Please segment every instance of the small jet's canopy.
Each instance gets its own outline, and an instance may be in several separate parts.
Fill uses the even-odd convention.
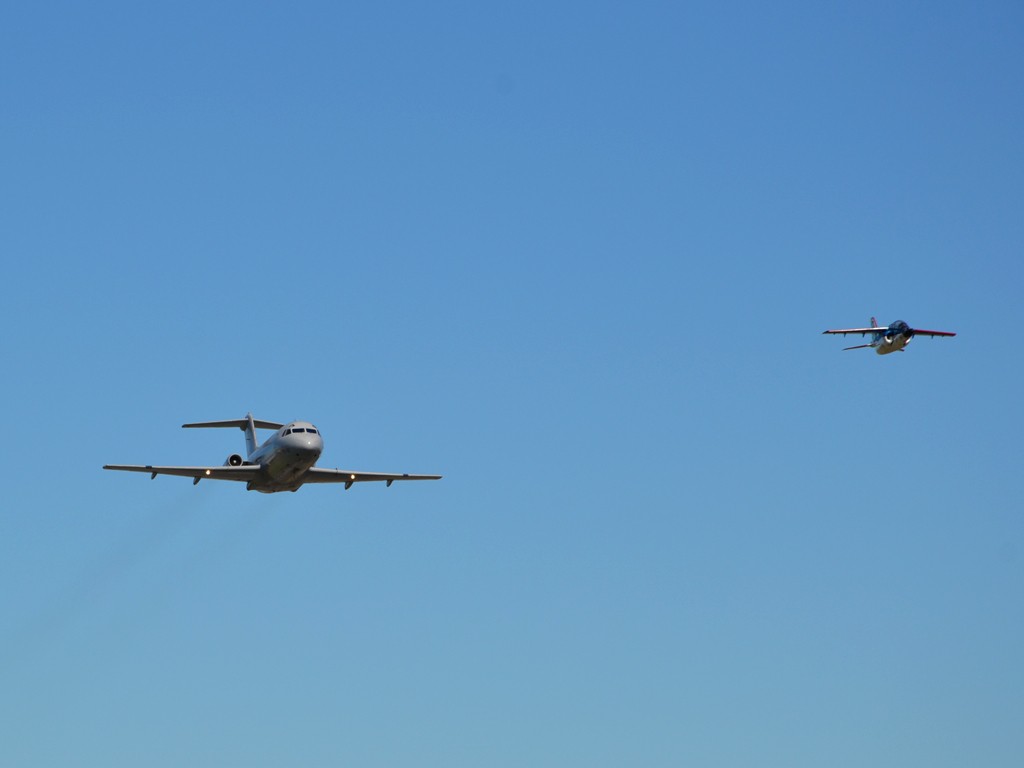
[[[897,320],[889,325],[886,335],[893,336],[899,334],[906,334],[910,329],[909,325],[905,322],[901,320]]]

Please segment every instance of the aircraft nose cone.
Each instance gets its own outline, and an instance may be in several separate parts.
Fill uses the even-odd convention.
[[[295,453],[305,455],[314,455],[319,456],[323,446],[322,439],[318,434],[308,433],[295,433],[288,436],[288,448]]]
[[[300,436],[299,448],[307,453],[315,453],[319,454],[322,448],[322,441],[319,435],[309,434]]]

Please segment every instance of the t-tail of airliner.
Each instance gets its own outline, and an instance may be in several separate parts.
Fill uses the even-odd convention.
[[[259,445],[256,435],[256,428],[275,430],[282,428],[284,424],[262,420],[254,419],[250,411],[244,419],[192,423],[182,424],[183,428],[228,428],[232,427],[239,428],[245,433],[247,455],[248,459],[254,454]]]

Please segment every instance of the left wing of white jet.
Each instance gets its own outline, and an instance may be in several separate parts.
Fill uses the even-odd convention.
[[[207,479],[228,480],[248,482],[257,478],[260,470],[259,466],[255,465],[204,467],[167,466],[134,465],[104,465],[103,469],[149,473],[154,480],[158,474],[191,477],[196,480]]]
[[[863,335],[869,333],[885,334],[887,327],[871,327],[869,328],[855,328],[847,329],[827,330],[823,331],[823,334],[842,334],[842,335],[858,333]]]
[[[346,470],[312,467],[301,477],[302,483],[344,483],[348,489],[354,483],[361,482],[384,481],[389,487],[393,481],[425,480],[434,480],[441,479],[441,475],[423,475],[392,473],[358,472]]]

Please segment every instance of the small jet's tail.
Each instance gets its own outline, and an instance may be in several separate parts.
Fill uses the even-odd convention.
[[[877,321],[875,317],[872,316],[870,319],[870,324],[872,328],[878,328],[879,326]]]
[[[182,428],[241,428],[245,434],[247,455],[251,456],[258,446],[255,430],[258,428],[275,430],[285,426],[280,423],[254,419],[251,413],[248,413],[244,419],[228,420],[192,423],[183,424]]]

